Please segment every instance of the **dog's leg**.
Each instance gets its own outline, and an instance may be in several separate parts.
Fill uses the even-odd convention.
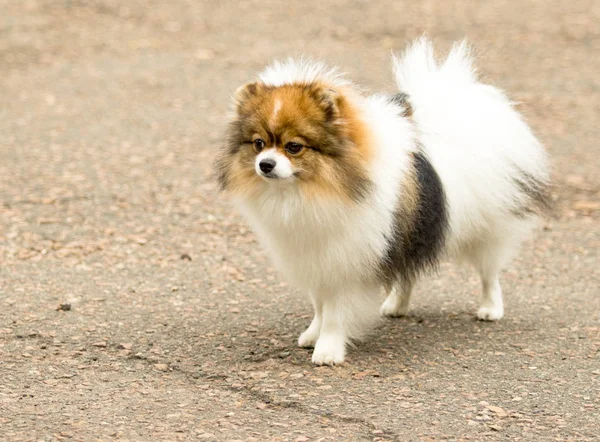
[[[360,340],[372,327],[379,317],[377,313],[380,290],[380,286],[374,285],[367,285],[347,288],[339,291],[318,293],[322,308],[320,333],[313,353],[312,360],[315,364],[324,365],[331,365],[340,363],[344,361],[346,350],[346,344],[352,341]]]
[[[493,321],[501,319],[504,314],[504,310],[502,292],[499,282],[499,276],[502,259],[502,249],[495,250],[490,248],[484,252],[479,254],[477,261],[474,263],[480,274],[482,285],[482,292],[481,296],[480,307],[477,313],[477,317],[481,320]]]
[[[490,274],[482,274],[482,293],[480,307],[477,313],[477,317],[482,320],[492,321],[502,319],[504,312],[502,293],[497,273],[492,273]]]
[[[332,294],[321,299],[322,305],[322,317],[319,337],[316,343],[312,358],[313,363],[320,365],[331,365],[343,362],[345,357],[345,348],[347,339],[347,335],[344,322],[349,318],[344,318],[345,309],[341,306],[338,298],[338,294]]]
[[[397,317],[408,315],[410,298],[412,293],[413,284],[407,281],[402,282],[394,285],[386,298],[379,311],[382,316]]]
[[[298,347],[310,348],[314,347],[320,333],[322,320],[322,303],[315,293],[311,292],[310,295],[314,310],[314,316],[309,326],[300,336],[298,340]]]

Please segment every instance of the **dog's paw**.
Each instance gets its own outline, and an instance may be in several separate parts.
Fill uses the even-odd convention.
[[[402,306],[401,303],[396,296],[388,296],[383,303],[380,308],[379,312],[381,316],[393,317],[397,317],[406,316],[408,313],[408,306]]]
[[[312,362],[318,365],[331,365],[343,363],[345,356],[345,341],[336,336],[328,336],[326,337],[322,337],[317,340],[312,357]]]
[[[313,348],[318,339],[319,335],[318,330],[314,330],[309,327],[299,336],[298,341],[298,346],[302,348]]]
[[[504,312],[502,307],[482,307],[478,309],[477,315],[478,319],[486,321],[495,321],[499,320],[504,316]]]

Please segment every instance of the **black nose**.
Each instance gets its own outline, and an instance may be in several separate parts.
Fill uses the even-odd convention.
[[[273,171],[274,167],[275,168],[276,164],[275,160],[271,159],[264,159],[260,161],[259,166],[260,169],[263,173],[268,174]]]

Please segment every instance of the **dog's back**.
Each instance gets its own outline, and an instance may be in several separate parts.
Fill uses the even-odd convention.
[[[473,248],[475,242],[481,241],[504,242],[504,248],[513,249],[535,223],[535,219],[547,206],[548,165],[544,149],[504,94],[497,88],[480,83],[477,79],[468,48],[464,42],[454,46],[446,60],[440,64],[435,61],[431,43],[424,38],[411,46],[401,59],[396,59],[394,67],[398,88],[408,96],[421,145],[442,180],[448,204],[450,232],[447,245],[449,250],[460,253]],[[503,261],[511,255],[511,250],[504,250],[507,254]]]

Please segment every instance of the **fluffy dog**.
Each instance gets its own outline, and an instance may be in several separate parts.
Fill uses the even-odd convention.
[[[281,272],[297,287],[309,293],[314,309],[314,319],[298,340],[300,347],[314,347],[312,359],[315,364],[336,364],[344,361],[347,344],[364,336],[376,318],[381,287],[388,295],[378,312],[386,316],[406,315],[412,288],[419,275],[435,267],[442,257],[470,262],[480,274],[482,285],[481,304],[476,316],[483,320],[499,320],[504,312],[499,273],[547,207],[548,167],[544,148],[501,90],[478,81],[466,43],[456,44],[442,63],[437,64],[431,43],[425,37],[411,45],[401,57],[392,60],[398,91],[395,95],[366,95],[337,71],[317,62],[291,59],[268,66],[255,81],[237,89],[226,145],[218,160],[219,182],[252,226]]]

